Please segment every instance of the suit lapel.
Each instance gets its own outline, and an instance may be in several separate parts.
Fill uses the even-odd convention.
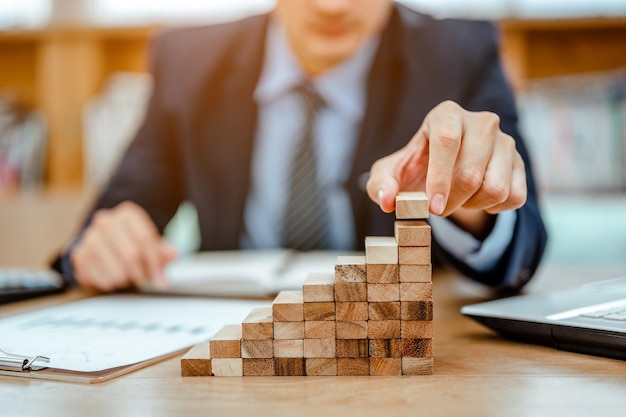
[[[200,220],[204,236],[208,237],[208,241],[203,243],[203,249],[238,249],[243,222],[243,214],[250,181],[250,169],[257,118],[257,106],[253,99],[253,95],[263,62],[263,54],[267,17],[251,20],[240,30],[231,44],[227,54],[211,77],[203,94],[208,100],[200,108],[197,123],[200,127],[202,143],[200,147],[199,168],[210,181],[212,190],[206,190],[201,195],[197,204],[204,206],[204,210],[199,208],[198,213],[209,213],[210,218]]]

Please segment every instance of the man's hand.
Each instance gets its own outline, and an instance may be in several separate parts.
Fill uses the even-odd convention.
[[[380,205],[382,211],[389,212],[395,210],[395,195],[401,191],[425,190],[430,199],[430,212],[436,215],[448,216],[461,227],[480,239],[485,238],[493,226],[492,214],[521,207],[526,202],[527,190],[524,162],[516,149],[514,139],[500,130],[498,116],[488,112],[468,112],[452,101],[447,101],[438,105],[428,114],[419,130],[404,148],[375,162],[371,169],[367,188],[369,197]]]
[[[80,241],[72,251],[71,262],[77,282],[83,287],[105,292],[124,288],[151,280],[158,286],[164,286],[166,282],[163,272],[164,265],[175,258],[175,251],[167,242],[162,239],[151,219],[142,208],[131,202],[124,202],[112,209],[104,209],[96,212],[90,225],[85,231]]]

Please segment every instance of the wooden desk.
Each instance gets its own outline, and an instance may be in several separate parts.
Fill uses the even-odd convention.
[[[487,293],[448,270],[435,275],[435,375],[420,377],[247,377],[243,378],[181,377],[178,358],[168,360],[120,378],[94,386],[6,377],[0,377],[1,415],[5,417],[20,416],[166,416],[253,415],[291,416],[430,416],[569,416],[610,415],[626,408],[626,362],[559,351],[546,347],[522,344],[503,339],[458,313],[462,305],[484,299]],[[531,286],[531,291],[574,284],[588,279],[589,268],[567,269],[545,268]],[[0,316],[80,297],[77,292],[0,308]],[[592,268],[596,279],[626,274],[624,265],[613,268]]]
[[[594,415],[603,416],[626,407],[626,362],[559,351],[546,347],[522,344],[503,339],[459,314],[462,305],[484,300],[489,294],[480,287],[449,271],[437,271],[434,280],[435,314],[435,375],[420,377],[353,377],[181,378],[179,358],[168,360],[114,380],[93,386],[18,378],[0,377],[0,417],[57,416],[152,416],[265,415],[280,416],[309,415],[329,417],[349,415],[378,416],[424,415],[431,416],[534,416],[565,415],[569,417]],[[82,221],[82,213],[90,201],[89,194],[55,192],[0,200],[0,265],[16,264],[43,265]],[[582,267],[574,265],[567,268],[547,265],[528,286],[528,291],[540,291],[578,284],[591,279],[597,280],[626,275],[626,265]],[[79,291],[62,295],[0,307],[0,317],[77,299],[83,296]]]

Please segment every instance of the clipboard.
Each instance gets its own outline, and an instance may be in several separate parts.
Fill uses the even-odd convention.
[[[0,375],[91,384],[103,382],[129,373],[155,363],[181,354],[191,346],[206,341],[225,324],[234,321],[242,321],[252,308],[269,306],[269,301],[233,300],[182,297],[151,296],[135,294],[98,296],[16,315],[0,318]]]

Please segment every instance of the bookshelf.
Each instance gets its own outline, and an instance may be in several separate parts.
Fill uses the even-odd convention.
[[[55,188],[79,188],[82,184],[83,169],[82,158],[82,113],[86,102],[98,92],[109,75],[118,71],[146,71],[146,56],[150,40],[156,31],[157,27],[119,28],[86,28],[60,28],[32,31],[0,32],[0,93],[8,94],[28,106],[40,110],[47,122],[49,130],[47,157],[46,185]]]
[[[49,124],[49,137],[47,155],[46,185],[51,188],[81,188],[83,175],[82,130],[81,120],[84,106],[89,99],[99,92],[108,76],[117,71],[145,71],[147,50],[151,39],[159,28],[154,26],[118,28],[59,28],[29,31],[0,32],[0,93],[10,93],[29,106],[40,109]],[[503,62],[515,88],[522,91],[527,80],[550,76],[608,70],[626,66],[626,18],[593,19],[568,20],[506,20],[498,22],[502,35]]]

